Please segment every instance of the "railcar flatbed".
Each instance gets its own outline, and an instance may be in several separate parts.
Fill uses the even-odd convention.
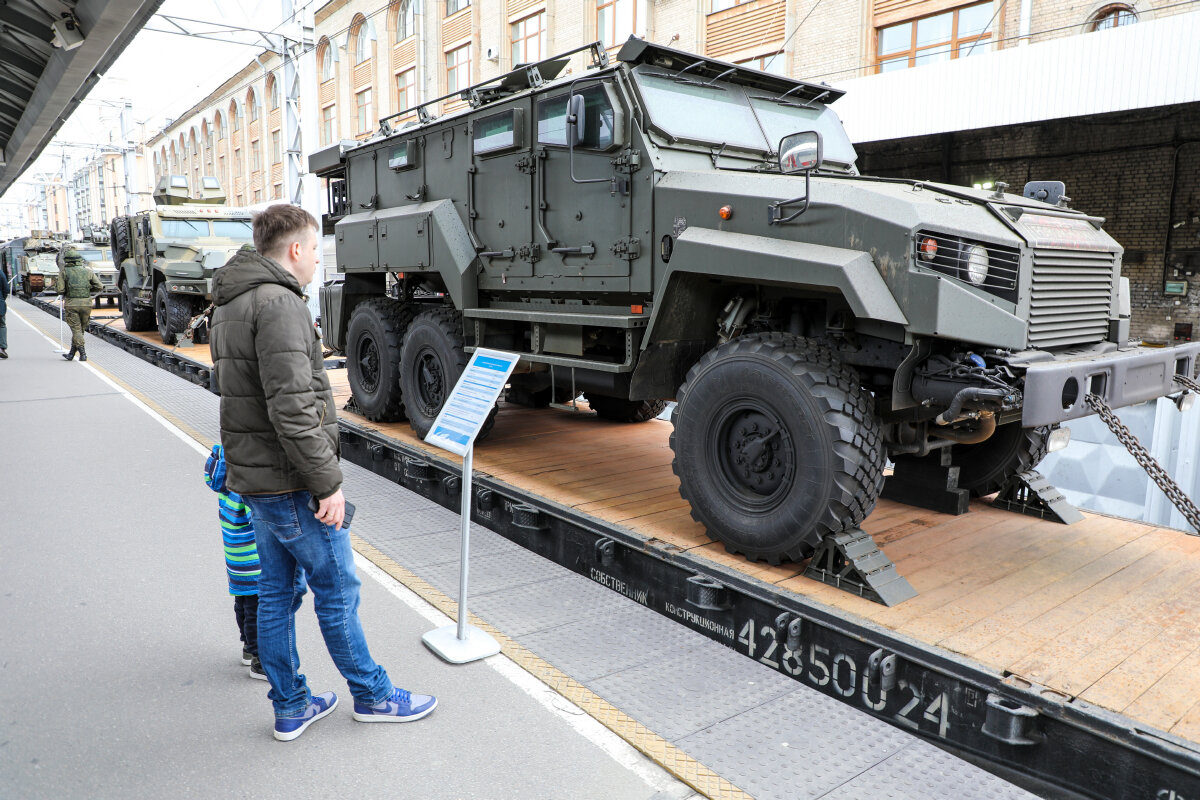
[[[1090,513],[1078,524],[1066,526],[973,503],[969,515],[951,516],[882,500],[863,526],[885,550],[919,595],[887,608],[802,576],[802,565],[751,563],[714,543],[691,517],[671,468],[670,423],[655,421],[633,426],[601,420],[586,411],[534,410],[502,404],[494,430],[476,449],[476,521],[804,683],[958,751],[1092,797],[1200,798],[1200,538],[1170,529]],[[457,457],[427,447],[405,423],[380,424],[341,410],[344,457],[457,510]],[[92,330],[198,383],[207,383],[207,346],[170,350],[151,333],[127,334],[119,321],[92,322]],[[344,370],[329,371],[339,405],[350,399]]]

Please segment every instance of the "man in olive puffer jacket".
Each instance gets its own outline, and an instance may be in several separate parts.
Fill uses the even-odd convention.
[[[332,392],[324,369],[321,345],[301,290],[314,278],[319,244],[314,217],[297,206],[277,204],[256,215],[254,222],[255,249],[244,248],[216,273],[213,285],[214,310],[211,339],[216,384],[220,393],[220,428],[227,465],[226,486],[241,495],[251,510],[260,562],[258,625],[259,657],[271,685],[269,696],[275,708],[275,738],[286,742],[299,736],[312,723],[333,711],[338,701],[332,692],[310,695],[295,647],[295,615],[308,583],[315,595],[314,605],[328,651],[354,696],[354,719],[365,722],[400,722],[420,719],[436,708],[437,699],[395,688],[385,670],[370,657],[358,614],[360,580],[356,577],[348,529],[343,527],[345,509],[338,455],[339,435]],[[316,513],[307,508],[311,498],[317,501]]]

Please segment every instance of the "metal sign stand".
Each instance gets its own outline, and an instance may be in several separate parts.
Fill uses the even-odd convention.
[[[500,653],[500,644],[485,631],[468,624],[469,537],[473,498],[472,484],[473,444],[494,406],[519,358],[513,354],[479,348],[473,353],[472,358],[430,429],[425,441],[463,456],[461,487],[461,533],[459,601],[457,624],[446,626],[427,632],[422,638],[427,647],[446,661],[455,664],[467,663]]]

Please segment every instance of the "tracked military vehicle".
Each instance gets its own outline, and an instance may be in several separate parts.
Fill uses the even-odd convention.
[[[44,292],[54,292],[59,269],[56,259],[63,244],[64,235],[42,230],[33,230],[28,237],[19,237],[4,244],[2,257],[8,271],[15,276],[13,289],[27,299]]]
[[[436,120],[428,103],[418,108],[419,122],[362,142],[315,152],[310,167],[328,181],[329,216],[344,280],[326,285],[321,298],[325,342],[345,352],[355,404],[371,420],[408,419],[417,434],[425,434],[475,346],[505,349],[522,355],[512,392],[536,404],[584,393],[599,417],[633,422],[650,419],[674,398],[674,468],[694,517],[731,550],[769,561],[804,558],[830,533],[858,525],[871,511],[883,487],[885,458],[896,461],[896,478],[935,493],[952,474],[975,496],[992,492],[1068,438],[1060,423],[1093,413],[1090,394],[1113,408],[1179,392],[1195,374],[1198,344],[1149,350],[1129,345],[1128,283],[1120,275],[1122,249],[1102,228],[1102,219],[1068,208],[1061,184],[1028,186],[1029,196],[859,175],[853,148],[832,106],[843,92],[631,39],[611,64],[598,44],[586,48],[591,69],[559,79],[570,54],[525,66],[459,94],[470,109]]]
[[[118,287],[125,326],[130,331],[146,331],[157,327],[164,344],[174,345],[196,317],[211,303],[211,281],[215,270],[224,264],[241,245],[252,241],[251,217],[248,210],[224,206],[225,196],[217,178],[204,176],[198,194],[192,195],[185,175],[171,175],[161,178],[154,192],[155,209],[134,215],[114,217],[110,225],[110,241],[115,263],[119,264]],[[197,341],[206,341],[207,329],[199,326],[194,334]]]

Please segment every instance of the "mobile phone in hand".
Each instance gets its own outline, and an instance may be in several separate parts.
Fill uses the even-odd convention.
[[[342,523],[342,528],[348,528],[350,524],[355,511],[355,506],[347,500],[345,507],[344,517]],[[319,504],[315,497],[311,497],[307,505],[310,510],[315,514],[319,508]]]

